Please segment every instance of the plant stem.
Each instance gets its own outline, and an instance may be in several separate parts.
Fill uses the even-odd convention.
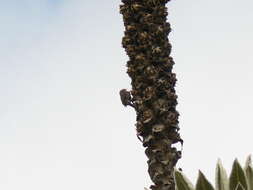
[[[137,117],[136,129],[138,137],[141,137],[143,145],[146,149],[145,152],[148,158],[148,170],[150,177],[154,184],[149,187],[153,190],[175,190],[175,184],[173,174],[174,168],[179,158],[181,158],[181,151],[176,150],[172,145],[179,142],[183,143],[178,132],[178,120],[179,114],[176,109],[177,101],[177,96],[175,91],[176,75],[172,71],[174,61],[170,55],[171,51],[171,45],[167,37],[171,30],[170,25],[165,19],[168,14],[166,4],[169,0],[122,0],[123,3],[120,7],[120,12],[123,16],[125,29],[124,36],[122,40],[122,44],[125,49],[129,59],[127,63],[127,72],[131,79],[132,91],[131,89],[132,103],[136,111]]]

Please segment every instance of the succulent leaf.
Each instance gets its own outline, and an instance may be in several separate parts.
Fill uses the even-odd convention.
[[[247,185],[246,177],[244,172],[242,168],[237,159],[236,158],[233,164],[231,173],[229,179],[229,184],[230,190],[234,190],[236,189],[238,184],[240,183],[243,187],[246,190],[248,190]],[[239,186],[238,188],[240,188]]]
[[[209,182],[201,171],[199,171],[199,174],[196,185],[196,190],[214,190],[214,189],[210,182]]]
[[[252,163],[251,156],[248,156],[246,162],[244,169],[242,168],[237,159],[235,159],[230,176],[228,177],[226,171],[222,165],[220,158],[218,161],[216,167],[215,186],[215,190],[253,190],[253,168]],[[199,175],[197,181],[195,189],[192,184],[186,177],[183,173],[177,170],[174,173],[176,185],[176,190],[214,190],[214,189],[210,182],[209,182],[201,171],[199,171]]]
[[[185,175],[181,172],[177,170],[175,170],[174,174],[176,185],[176,189],[179,190],[194,190],[194,186],[193,185]]]
[[[250,154],[247,158],[244,170],[245,172],[248,186],[248,190],[253,190],[253,170],[251,156]]]
[[[240,184],[242,183],[238,183],[235,189],[236,190],[245,190],[245,188]]]
[[[229,190],[229,185],[227,184],[229,184],[227,175],[226,171],[222,165],[221,161],[219,158],[216,166],[215,186],[216,190]]]

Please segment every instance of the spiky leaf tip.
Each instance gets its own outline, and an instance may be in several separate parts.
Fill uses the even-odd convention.
[[[246,177],[244,172],[242,168],[237,159],[236,158],[233,164],[231,173],[229,179],[229,184],[230,190],[234,190],[236,189],[238,184],[240,183],[245,190],[248,190],[247,185]]]
[[[249,190],[253,190],[253,169],[252,164],[251,155],[249,155],[246,160],[246,163],[244,169],[247,181],[248,189]]]
[[[215,186],[216,190],[229,190],[229,184],[227,175],[226,171],[223,166],[220,159],[218,159],[216,167],[215,184]]]
[[[193,185],[187,177],[181,172],[177,170],[175,170],[174,174],[176,185],[176,189],[179,190],[194,190],[194,186]]]
[[[196,190],[214,190],[214,189],[210,182],[209,182],[201,171],[199,171],[199,174],[196,185]]]

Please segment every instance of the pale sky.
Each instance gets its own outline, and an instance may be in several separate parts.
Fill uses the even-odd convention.
[[[96,0],[89,1],[85,0],[0,0],[0,21],[1,25],[0,46],[0,83],[1,87],[0,110],[0,189],[7,190],[64,190],[131,189],[142,189],[151,185],[147,171],[147,160],[142,146],[135,135],[135,112],[130,108],[124,108],[120,102],[118,92],[121,88],[131,88],[125,65],[128,59],[121,45],[121,39],[124,31],[122,17],[119,12],[120,1]],[[252,52],[253,36],[253,2],[249,0],[236,1],[232,0],[192,0],[173,0],[167,4],[169,9],[169,20],[173,29],[170,38],[173,48],[172,55],[176,63],[174,69],[178,79],[176,90],[179,97],[179,104],[177,108],[181,115],[180,120],[181,135],[185,142],[183,156],[178,165],[194,183],[199,169],[201,169],[214,185],[214,173],[216,160],[220,157],[226,169],[230,171],[232,162],[236,156],[243,165],[247,155],[252,154],[252,125],[253,89],[252,84],[253,56]]]

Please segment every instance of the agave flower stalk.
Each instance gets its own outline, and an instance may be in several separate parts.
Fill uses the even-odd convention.
[[[145,152],[148,158],[148,170],[150,177],[154,184],[149,187],[153,190],[175,190],[175,184],[173,174],[175,166],[182,153],[171,145],[179,142],[183,142],[178,132],[179,131],[178,120],[179,114],[176,109],[177,101],[177,96],[175,91],[176,75],[172,71],[174,63],[173,59],[170,55],[171,51],[171,45],[168,39],[168,35],[171,29],[166,17],[168,14],[166,3],[170,0],[122,0],[123,5],[120,5],[120,13],[122,14],[125,28],[124,36],[122,40],[122,44],[129,58],[127,65],[127,72],[131,80],[132,90],[129,92],[123,89],[120,94],[123,105],[130,105],[135,109],[137,116],[137,121],[136,125],[137,135],[141,140],[146,149]]]

